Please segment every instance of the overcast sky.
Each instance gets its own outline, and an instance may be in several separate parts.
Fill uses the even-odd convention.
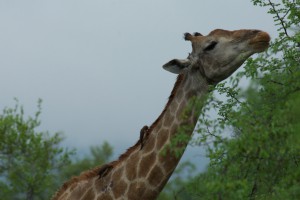
[[[185,58],[191,50],[190,43],[184,41],[182,37],[184,32],[199,32],[206,34],[217,28],[232,30],[239,29],[262,29],[275,36],[276,29],[273,25],[272,17],[266,13],[264,8],[254,7],[249,0],[147,0],[84,0],[0,0],[0,108],[15,105],[13,98],[17,97],[28,115],[34,113],[39,97],[43,100],[42,124],[41,128],[50,132],[63,131],[66,137],[64,145],[70,147],[76,147],[80,152],[84,152],[92,145],[101,144],[105,139],[113,146],[117,155],[136,142],[139,136],[139,132],[143,125],[149,125],[155,120],[162,110],[166,102],[175,80],[175,75],[165,71],[160,67],[165,63],[174,58]],[[195,160],[202,154],[199,148],[193,149],[189,148],[186,156]]]

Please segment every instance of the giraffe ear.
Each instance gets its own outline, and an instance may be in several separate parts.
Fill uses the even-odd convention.
[[[167,63],[163,65],[163,68],[168,71],[176,74],[180,74],[183,70],[183,69],[187,68],[190,64],[190,60],[186,59],[174,59],[172,60]]]

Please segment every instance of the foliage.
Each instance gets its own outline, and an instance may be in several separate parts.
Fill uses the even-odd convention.
[[[206,146],[208,155],[210,159],[210,165],[205,173],[201,174],[189,183],[189,190],[195,199],[297,199],[300,195],[300,121],[300,48],[300,34],[299,30],[300,14],[300,0],[289,1],[284,0],[280,3],[274,3],[270,0],[251,0],[255,5],[267,7],[274,20],[275,24],[278,28],[278,37],[274,39],[268,51],[255,58],[248,59],[245,68],[229,81],[219,84],[215,89],[221,94],[226,95],[227,99],[222,101],[211,95],[200,119],[199,137],[197,142]],[[251,83],[248,89],[244,90],[240,85],[240,81],[245,78],[250,79]],[[206,117],[211,110],[218,112],[218,118],[210,120]],[[231,135],[225,134],[231,131]]]
[[[0,183],[1,199],[26,199],[30,200],[39,199],[49,199],[62,184],[72,176],[78,175],[83,171],[107,162],[112,155],[113,151],[112,147],[105,141],[101,146],[92,146],[90,149],[90,154],[80,159],[71,159],[71,156],[75,156],[75,151],[64,150],[60,145],[63,139],[60,133],[49,134],[48,132],[42,132],[38,131],[40,124],[39,118],[41,113],[41,100],[38,104],[38,109],[33,117],[25,118],[23,107],[18,104],[13,108],[6,108],[0,116]]]
[[[72,151],[65,150],[59,146],[63,138],[60,133],[49,134],[48,132],[41,132],[37,130],[40,124],[39,118],[41,111],[41,100],[38,104],[38,109],[34,117],[29,117],[25,119],[23,106],[22,108],[18,103],[14,108],[5,108],[0,116],[0,183],[1,199],[49,199],[51,194],[53,194],[57,187],[57,185],[53,174],[60,170],[70,162],[70,157]]]
[[[172,175],[171,179],[170,180],[159,195],[158,200],[187,200],[191,199],[191,197],[188,193],[186,188],[185,187],[187,184],[189,179],[191,179],[195,171],[195,165],[188,161],[185,161],[178,166]]]
[[[173,135],[169,144],[165,146],[161,154],[165,156],[168,151],[177,157],[181,157],[190,141],[191,135],[192,132],[193,134],[194,126],[189,125],[191,120],[197,122],[197,118],[193,117],[195,116],[199,116],[201,109],[207,98],[207,95],[203,95],[205,96],[201,98],[197,98],[195,97],[190,99],[187,106],[186,107],[180,117],[183,121],[183,122],[178,129],[175,135]],[[192,116],[193,118],[190,117]]]

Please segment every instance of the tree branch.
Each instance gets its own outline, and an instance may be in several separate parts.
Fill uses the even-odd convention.
[[[288,10],[287,11],[283,17],[281,17],[280,18],[279,13],[275,7],[275,5],[272,1],[271,3],[271,0],[268,0],[269,3],[275,13],[277,18],[280,22],[280,24],[281,24],[285,34],[287,37],[290,37],[288,33],[287,32],[287,28],[286,28],[284,20],[283,20],[290,11],[290,9]]]

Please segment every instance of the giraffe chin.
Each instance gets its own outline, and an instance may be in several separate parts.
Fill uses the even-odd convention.
[[[255,47],[256,45],[255,50],[258,50],[255,52],[259,53],[265,51],[269,46],[269,42],[260,42],[255,45]]]

